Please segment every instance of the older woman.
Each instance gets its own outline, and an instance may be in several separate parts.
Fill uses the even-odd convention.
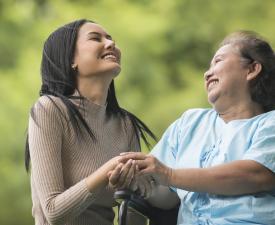
[[[125,162],[129,159],[135,159],[140,170],[139,174],[151,177],[159,184],[171,187],[179,196],[181,203],[178,218],[178,225],[211,224],[264,224],[268,225],[275,224],[275,110],[275,55],[269,44],[253,32],[235,32],[225,38],[213,58],[209,69],[205,72],[204,79],[209,102],[214,107],[210,109],[193,109],[186,112],[167,129],[159,143],[155,147],[149,156],[141,153],[130,153],[123,156],[120,162]],[[111,176],[112,182],[115,183],[118,176]],[[160,205],[161,203],[151,198],[151,202]]]

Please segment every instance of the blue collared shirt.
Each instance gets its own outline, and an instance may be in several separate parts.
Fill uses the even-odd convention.
[[[151,153],[155,156],[162,162],[172,168],[204,168],[230,162],[236,160],[255,160],[275,173],[275,111],[268,112],[249,119],[236,120],[225,123],[213,109],[193,109],[186,112],[168,128],[159,142],[154,148]],[[193,192],[177,189],[172,187],[177,193],[181,200],[181,204],[178,217],[178,225],[207,225],[256,224],[275,225],[275,191],[247,195],[235,196],[227,196]]]

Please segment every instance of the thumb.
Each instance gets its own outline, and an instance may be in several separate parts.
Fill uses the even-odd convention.
[[[112,170],[107,173],[107,177],[110,178],[111,174],[112,176],[113,170]]]

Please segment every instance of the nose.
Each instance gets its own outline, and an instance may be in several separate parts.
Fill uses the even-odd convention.
[[[105,46],[106,49],[113,49],[111,50],[115,49],[115,41],[114,40],[106,39]]]
[[[205,81],[208,81],[209,79],[213,74],[212,69],[210,68],[204,73],[204,77]]]

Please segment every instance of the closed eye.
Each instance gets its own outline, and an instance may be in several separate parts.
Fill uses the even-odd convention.
[[[106,39],[111,40],[113,40],[111,35],[108,35],[107,33],[106,38]]]
[[[101,40],[101,38],[99,37],[92,37],[88,39],[91,40],[92,40],[100,42]]]
[[[113,40],[111,36],[112,35],[106,34],[104,32],[104,34],[97,32],[89,32],[88,35],[88,40],[92,40],[96,41],[101,42],[103,37],[104,37],[109,40]]]
[[[215,64],[221,61],[223,60],[219,58],[218,58],[217,59],[216,58],[214,62]]]

